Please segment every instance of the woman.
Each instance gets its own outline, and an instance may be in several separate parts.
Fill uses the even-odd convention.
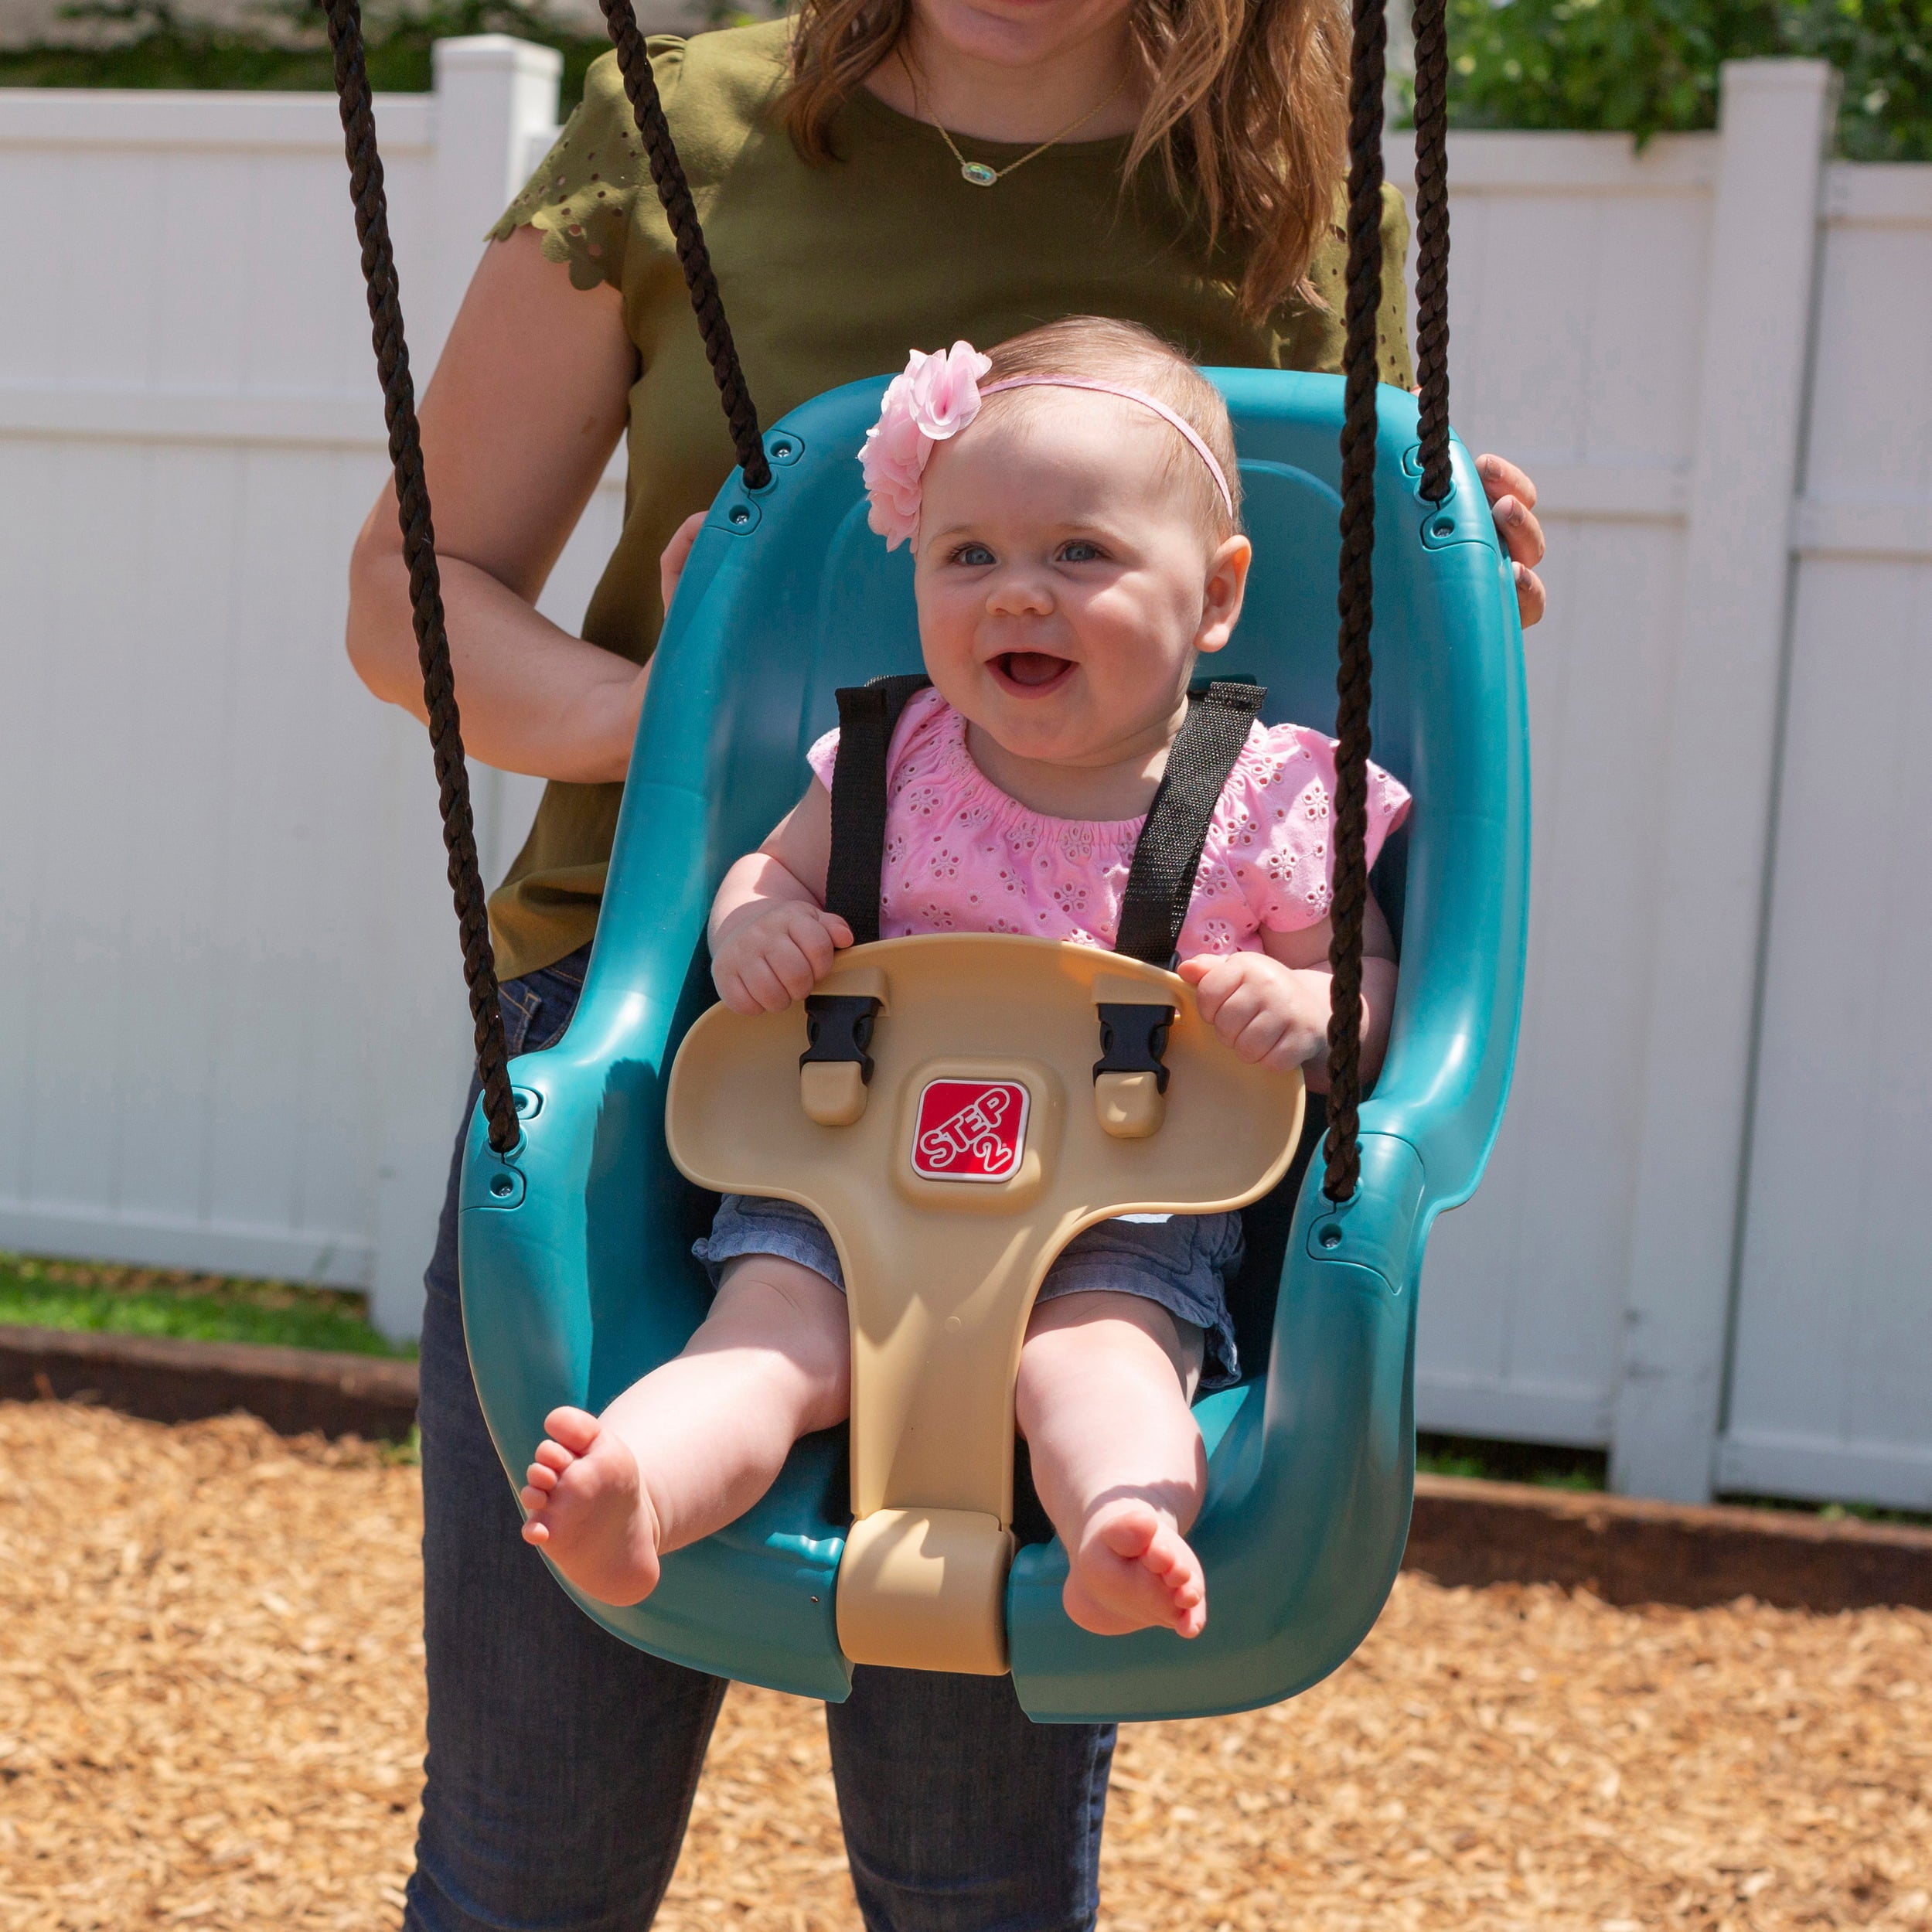
[[[654,60],[755,399],[768,423],[819,390],[900,366],[910,346],[999,339],[1061,314],[1109,312],[1147,323],[1205,362],[1334,369],[1341,354],[1341,252],[1333,220],[1344,109],[1348,22],[1331,0],[802,0],[796,21],[653,44]],[[421,411],[465,741],[481,761],[551,780],[531,837],[492,906],[511,1052],[543,1046],[564,1029],[580,990],[619,798],[669,576],[732,461],[729,438],[613,63],[604,61],[558,146],[497,227]],[[430,1755],[409,1927],[633,1928],[648,1925],[671,1872],[722,1685],[622,1645],[573,1607],[527,1545],[476,1404],[460,1331],[451,1198],[431,1270],[421,1359]],[[1092,1924],[1112,1727],[1030,1726],[1005,1681],[862,1669],[827,1722],[854,1879],[867,1926],[898,1932],[1041,1931]],[[424,714],[394,503],[386,492],[359,539],[353,568],[349,653],[377,695]],[[577,639],[547,622],[533,603],[626,426],[631,473],[624,530]],[[1541,543],[1528,479],[1498,458],[1481,465],[1529,622],[1542,613]],[[1384,377],[1408,381],[1400,288],[1406,222],[1392,195],[1385,219]]]

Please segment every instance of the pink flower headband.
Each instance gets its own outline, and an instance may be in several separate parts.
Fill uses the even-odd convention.
[[[1209,470],[1231,520],[1234,515],[1233,496],[1222,468],[1198,432],[1170,407],[1150,394],[1128,387],[1070,375],[1034,374],[1011,377],[980,390],[978,380],[991,369],[990,359],[960,340],[948,352],[912,352],[905,371],[892,380],[886,392],[877,422],[868,432],[860,458],[870,503],[869,527],[887,539],[888,551],[916,537],[920,514],[923,472],[935,443],[956,436],[973,422],[986,397],[1006,390],[1035,386],[1075,389],[1116,396],[1143,407],[1162,417],[1185,439]]]

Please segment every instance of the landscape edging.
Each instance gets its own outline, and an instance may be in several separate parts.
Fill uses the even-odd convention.
[[[1404,1566],[1450,1586],[1542,1582],[1588,1590],[1610,1603],[1708,1606],[1750,1596],[1767,1603],[1825,1613],[1883,1604],[1932,1609],[1932,1530],[1750,1508],[1692,1506],[1481,1480],[1419,1475]],[[147,1419],[177,1423],[244,1409],[281,1433],[402,1439],[415,1421],[418,1374],[414,1361],[244,1344],[217,1344],[0,1325],[0,1399],[93,1401]]]

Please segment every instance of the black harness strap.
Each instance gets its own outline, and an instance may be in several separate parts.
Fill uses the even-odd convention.
[[[862,687],[840,689],[836,693],[841,731],[831,792],[832,835],[825,907],[847,921],[858,945],[877,941],[886,826],[888,755],[893,734],[906,703],[930,682],[924,675],[905,674],[874,679]]]
[[[1174,959],[1211,817],[1266,693],[1255,683],[1218,680],[1190,689],[1187,712],[1146,819],[1130,866],[1116,951],[1164,968]],[[877,940],[887,811],[887,762],[892,735],[907,701],[930,682],[921,675],[883,677],[837,693],[841,732],[832,791],[832,840],[825,905],[850,925],[857,944]]]
[[[1150,808],[1132,860],[1114,951],[1167,969],[1174,962],[1212,816],[1265,696],[1264,688],[1252,683],[1218,680],[1190,690],[1188,714],[1170,751],[1167,765]]]

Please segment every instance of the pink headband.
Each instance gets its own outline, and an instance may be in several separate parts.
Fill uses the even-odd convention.
[[[870,503],[869,527],[887,539],[888,550],[917,537],[924,470],[935,443],[958,435],[976,417],[985,397],[1009,390],[1038,387],[1075,389],[1116,396],[1145,407],[1160,416],[1182,436],[1207,466],[1231,519],[1235,516],[1232,494],[1222,468],[1200,434],[1173,409],[1151,395],[1130,387],[1070,375],[1031,374],[1009,378],[981,390],[978,380],[990,370],[990,359],[960,340],[948,352],[912,352],[905,371],[888,387],[877,423],[869,431],[860,457]]]

